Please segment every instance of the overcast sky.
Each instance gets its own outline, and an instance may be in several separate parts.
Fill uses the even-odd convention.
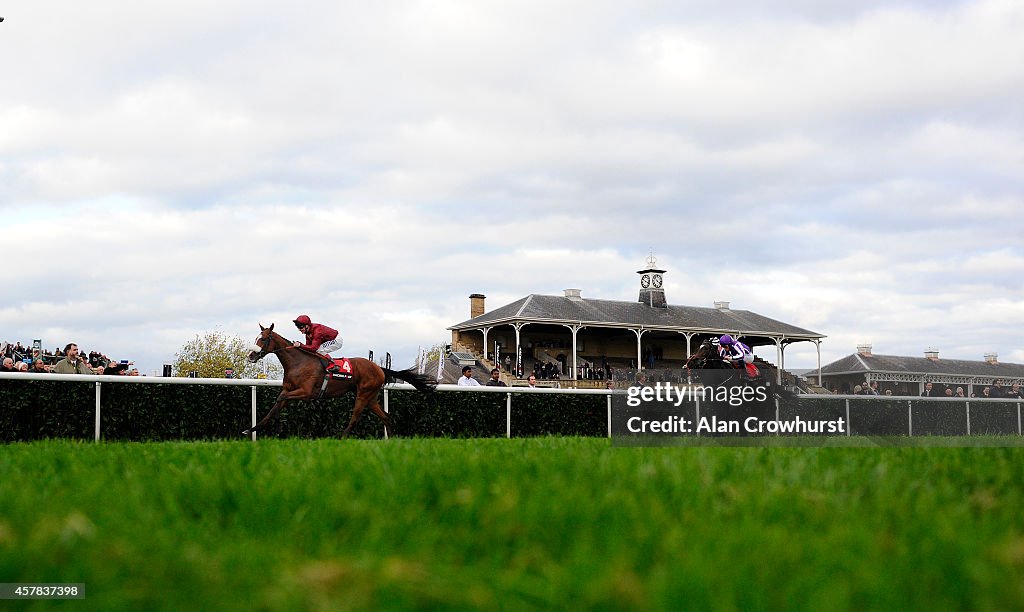
[[[918,355],[935,346],[942,357],[975,359],[992,350],[1003,360],[1024,363],[1024,1],[969,2],[791,1],[773,2],[510,1],[328,2],[57,0],[0,4],[0,58],[0,219],[6,256],[0,271],[0,340],[80,345],[155,371],[196,334],[215,329],[250,340],[271,321],[294,337],[289,321],[302,312],[342,330],[347,355],[392,352],[397,367],[412,364],[417,348],[449,340],[448,326],[469,317],[469,293],[485,293],[489,310],[531,293],[560,295],[564,288],[582,288],[584,297],[635,300],[643,261],[652,250],[664,269],[669,303],[706,306],[717,300],[828,335],[821,352],[825,364],[869,341],[877,354]],[[787,367],[813,367],[814,345],[798,343],[787,350]]]

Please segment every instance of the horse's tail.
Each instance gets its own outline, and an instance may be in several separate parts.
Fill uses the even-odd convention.
[[[418,391],[425,392],[431,392],[435,390],[438,382],[434,379],[425,375],[417,373],[414,368],[398,371],[382,368],[386,377],[385,384],[393,383],[399,380],[406,382],[414,386]]]

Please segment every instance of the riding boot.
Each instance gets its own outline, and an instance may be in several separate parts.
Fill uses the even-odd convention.
[[[341,373],[337,363],[332,360],[327,366],[326,370],[327,374],[332,374]]]

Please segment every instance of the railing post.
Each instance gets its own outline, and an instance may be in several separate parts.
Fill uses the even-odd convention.
[[[611,393],[608,393],[608,437],[611,438]],[[1017,404],[1018,408],[1018,413],[1020,413],[1020,404]]]
[[[912,400],[907,400],[908,408],[908,436],[913,436],[912,429]]]
[[[251,431],[250,435],[252,441],[255,441],[257,434],[255,430],[257,419],[257,389],[255,385],[251,387]]]
[[[1021,403],[1019,402],[1015,405],[1017,406],[1018,420],[1018,435],[1024,435],[1022,432],[1021,411]]]
[[[850,417],[850,403],[848,397],[845,401],[846,418],[847,428],[847,435],[848,437],[852,436],[852,427]]]
[[[95,384],[95,429],[94,440],[98,442],[101,437],[101,382],[97,381]]]
[[[967,436],[971,435],[971,431],[970,408],[970,401],[965,402],[966,406],[967,430]]]
[[[508,391],[507,395],[506,416],[506,437],[510,439],[511,437],[511,419],[512,397],[512,393]]]
[[[383,409],[385,414],[389,414],[389,391],[386,387],[383,391]],[[384,438],[385,440],[389,439],[388,429],[386,426],[384,429]]]

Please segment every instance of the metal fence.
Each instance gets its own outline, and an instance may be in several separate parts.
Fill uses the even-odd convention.
[[[1022,399],[998,399],[920,398],[829,395],[800,395],[794,407],[776,406],[776,418],[785,417],[787,413],[806,413],[823,412],[844,414],[848,425],[846,435],[945,435],[952,436],[985,434],[1022,435]],[[0,384],[7,380],[63,381],[77,383],[93,383],[95,390],[95,417],[94,440],[102,438],[101,424],[103,389],[105,384],[222,385],[250,387],[251,425],[257,422],[257,387],[281,387],[281,380],[180,378],[174,377],[96,376],[18,373],[0,373]],[[437,390],[443,393],[505,393],[506,437],[512,437],[512,408],[515,396],[543,394],[597,395],[606,397],[608,437],[612,434],[613,396],[625,396],[625,391],[600,389],[570,389],[439,385]],[[383,410],[389,413],[390,391],[412,391],[412,385],[401,383],[386,386],[383,392]],[[256,440],[256,432],[250,436]]]
[[[239,386],[251,388],[251,426],[256,426],[257,420],[257,387],[281,387],[284,381],[264,379],[244,379],[157,377],[94,375],[13,373],[0,373],[0,385],[5,379],[16,380],[64,381],[80,384],[92,382],[95,387],[95,418],[94,439],[98,442],[101,438],[102,393],[104,384],[158,384]],[[512,438],[512,413],[513,397],[519,394],[556,394],[601,395],[607,397],[608,424],[608,435],[611,436],[612,395],[623,391],[584,389],[527,388],[521,387],[468,387],[449,384],[443,384],[436,387],[439,392],[506,393],[506,437]],[[414,387],[406,383],[387,384],[384,389],[382,407],[385,412],[390,412],[390,391],[415,391]],[[252,431],[250,439],[255,440],[258,433]]]

